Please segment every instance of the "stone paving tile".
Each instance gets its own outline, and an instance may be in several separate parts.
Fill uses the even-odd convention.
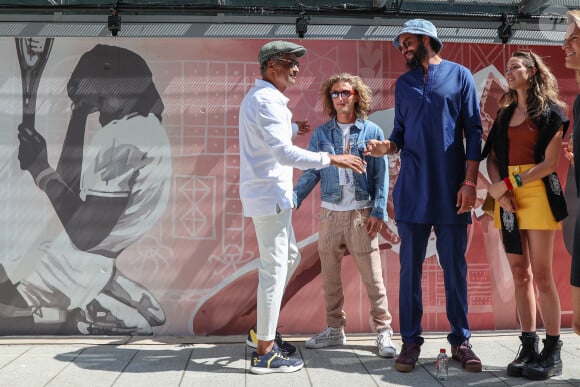
[[[507,377],[505,367],[515,356],[519,347],[518,332],[474,332],[470,341],[476,354],[483,360],[483,370],[480,374],[464,371],[458,362],[449,360],[449,380],[441,382],[434,377],[436,356],[440,348],[450,349],[446,341],[446,334],[438,333],[427,334],[416,369],[409,373],[396,372],[393,359],[385,359],[376,355],[375,335],[350,334],[346,346],[314,350],[303,347],[306,336],[287,337],[299,348],[295,355],[305,360],[304,370],[287,374],[255,375],[248,372],[252,350],[245,345],[245,336],[197,337],[0,337],[0,387],[73,387],[97,386],[132,387],[137,386],[174,387],[207,386],[211,387],[232,386],[280,387],[423,386],[580,386],[580,337],[569,330],[562,332],[564,369],[562,375],[545,381],[531,381],[524,378]],[[401,339],[395,335],[394,340],[400,349]]]

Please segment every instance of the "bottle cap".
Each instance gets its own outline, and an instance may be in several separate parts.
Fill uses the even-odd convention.
[[[446,353],[446,349],[445,348],[441,348],[440,351],[440,353]]]

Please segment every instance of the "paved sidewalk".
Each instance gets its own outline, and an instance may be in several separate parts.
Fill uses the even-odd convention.
[[[568,330],[562,333],[564,374],[544,382],[533,382],[523,378],[511,378],[506,375],[505,367],[515,356],[519,346],[518,332],[475,332],[471,340],[474,350],[482,359],[484,368],[482,373],[463,372],[459,363],[453,360],[449,361],[449,381],[439,382],[434,378],[435,358],[441,346],[449,349],[444,334],[426,334],[419,363],[413,372],[405,374],[394,370],[394,360],[376,356],[375,337],[370,335],[348,335],[348,346],[314,350],[304,348],[305,337],[289,337],[299,348],[297,355],[305,360],[304,370],[289,374],[254,375],[249,372],[249,361],[252,350],[245,345],[245,336],[214,337],[47,337],[0,337],[0,387],[71,386],[126,386],[135,387],[210,386],[214,387],[227,386],[319,387],[412,386],[537,386],[541,385],[560,386],[580,386],[580,337]],[[395,342],[400,346],[400,337],[395,336]]]

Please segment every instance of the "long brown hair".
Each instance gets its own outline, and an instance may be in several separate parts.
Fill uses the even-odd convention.
[[[527,113],[530,118],[538,118],[546,109],[549,103],[558,105],[566,112],[567,106],[559,97],[559,87],[556,79],[541,57],[531,51],[516,51],[510,56],[522,59],[522,63],[530,72],[529,85],[526,94]],[[500,106],[502,110],[512,105],[518,103],[518,97],[516,91],[509,89],[502,97],[500,101]]]

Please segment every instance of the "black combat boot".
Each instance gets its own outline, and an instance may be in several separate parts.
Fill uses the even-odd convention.
[[[543,339],[544,346],[535,363],[525,365],[522,373],[524,377],[534,380],[544,380],[554,376],[562,375],[562,361],[560,355],[561,349],[563,344],[561,340],[553,340]]]
[[[538,349],[539,337],[534,333],[524,333],[520,337],[521,344],[517,356],[507,367],[507,374],[510,376],[521,377],[525,365],[536,362],[538,355]]]

